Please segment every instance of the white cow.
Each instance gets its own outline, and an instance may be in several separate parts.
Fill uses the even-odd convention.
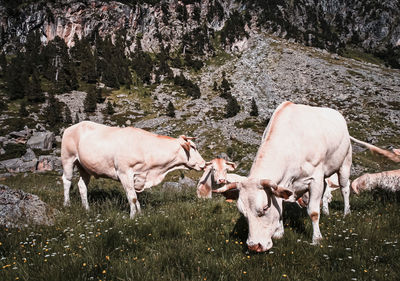
[[[140,212],[140,205],[135,194],[160,183],[169,172],[178,169],[191,169],[200,170],[205,167],[205,162],[197,150],[195,145],[190,138],[183,136],[176,138],[154,134],[138,128],[129,127],[125,128],[111,127],[88,121],[83,121],[68,128],[64,131],[61,148],[61,158],[63,167],[64,199],[64,205],[70,205],[69,192],[75,164],[79,168],[80,178],[78,184],[83,206],[88,209],[87,188],[91,176],[100,177],[105,177],[120,181],[124,187],[130,206],[130,217],[133,218],[136,212]]]
[[[346,122],[340,113],[332,109],[300,105],[289,102],[283,102],[275,111],[264,133],[263,139],[247,179],[239,183],[230,183],[216,192],[224,192],[230,189],[236,188],[240,191],[237,204],[239,210],[247,219],[249,226],[249,232],[247,243],[250,250],[261,252],[270,249],[273,245],[272,238],[280,238],[283,234],[282,205],[283,199],[293,202],[307,192],[311,193],[307,210],[313,224],[313,244],[318,243],[322,236],[319,228],[320,204],[324,189],[324,179],[335,173],[339,175],[339,182],[344,200],[345,214],[350,213],[349,196],[349,178],[352,159],[352,150]]]
[[[212,189],[221,184],[226,184],[232,182],[238,182],[245,178],[239,175],[231,173],[227,173],[227,171],[232,171],[236,168],[236,164],[221,158],[216,158],[206,163],[206,167],[204,172],[202,176],[199,181],[197,188],[197,196],[200,198],[212,198]]]
[[[386,171],[383,172],[370,174],[368,173],[363,175],[354,180],[351,185],[353,191],[358,195],[362,191],[369,191],[378,187],[381,189],[390,191],[395,192],[400,190],[400,169],[396,170]]]

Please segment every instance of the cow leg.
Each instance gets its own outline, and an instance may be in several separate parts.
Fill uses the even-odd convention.
[[[320,210],[320,204],[323,194],[324,190],[323,181],[323,176],[314,177],[314,181],[311,182],[309,190],[310,196],[307,212],[312,222],[313,229],[313,233],[312,244],[314,245],[318,244],[322,237],[319,226]]]
[[[339,181],[343,198],[344,204],[344,216],[345,216],[351,213],[350,208],[349,197],[350,195],[350,182],[347,176],[343,176],[343,179],[341,179],[342,177],[342,175],[339,176]]]
[[[283,237],[284,233],[284,228],[283,221],[281,218],[278,223],[278,225],[277,229],[273,235],[272,238],[277,239],[279,239]]]
[[[350,192],[350,180],[349,180],[351,168],[352,157],[351,152],[351,147],[350,150],[344,162],[339,171],[338,176],[339,185],[341,189],[342,197],[343,195],[344,207],[344,216],[350,214],[350,204],[349,200]]]
[[[331,188],[326,184],[328,183],[324,182],[325,186],[325,189],[322,200],[322,213],[326,215],[329,215],[329,204],[331,200],[332,195],[331,192]]]
[[[73,161],[65,161],[67,162],[63,163],[63,173],[62,177],[64,190],[64,206],[70,206],[70,198],[69,194],[72,182],[73,171],[73,167],[74,165]]]
[[[80,178],[78,184],[80,194],[81,198],[82,204],[86,210],[89,210],[88,198],[87,197],[87,188],[89,184],[90,180],[90,174],[89,174],[81,168],[80,169]]]
[[[134,173],[132,172],[127,173],[129,174],[120,174],[118,175],[121,182],[123,186],[127,196],[128,202],[130,206],[130,218],[134,218],[134,217],[138,211],[139,214],[141,211],[140,204],[137,198],[137,195],[134,186]]]

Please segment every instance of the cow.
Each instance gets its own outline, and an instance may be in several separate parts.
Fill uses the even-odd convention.
[[[369,191],[378,187],[382,189],[392,191],[394,192],[400,190],[400,170],[391,170],[372,174],[368,173],[361,176],[357,178],[352,182],[351,187],[355,194],[359,195],[360,191]],[[396,163],[400,163],[400,149],[392,149],[392,151],[389,151],[351,137],[352,140],[368,148],[373,152],[380,154],[386,157],[390,160]]]
[[[338,173],[338,181],[344,200],[345,215],[350,213],[349,195],[350,191],[350,184],[349,179],[352,160],[352,149],[346,121],[342,115],[336,110],[297,104],[287,101],[279,105],[272,115],[271,120],[264,132],[263,139],[253,163],[248,178],[239,183],[231,183],[216,190],[218,194],[234,189],[239,189],[237,205],[238,209],[247,219],[249,227],[248,238],[246,242],[250,250],[258,252],[265,252],[273,246],[272,238],[280,238],[284,234],[282,215],[283,200],[294,202],[308,191],[310,198],[307,211],[312,222],[313,230],[312,244],[317,244],[322,238],[319,226],[320,210],[320,203],[324,190],[324,179],[335,173]]]
[[[239,175],[231,173],[227,173],[227,171],[232,171],[236,168],[236,164],[221,158],[216,158],[206,163],[206,167],[204,172],[198,183],[196,192],[199,198],[212,198],[212,189],[218,185],[225,184],[232,182],[239,182],[243,178]]]
[[[363,175],[357,178],[352,182],[351,187],[354,192],[358,195],[361,191],[369,191],[378,187],[382,189],[390,191],[395,192],[400,190],[400,169],[396,170],[386,171],[382,172],[369,174],[369,173]]]
[[[80,175],[78,185],[83,206],[88,210],[87,189],[91,176],[110,178],[121,182],[126,194],[130,207],[130,218],[134,217],[136,212],[140,212],[140,205],[137,199],[137,193],[160,183],[169,172],[178,169],[194,169],[200,172],[205,166],[205,162],[190,137],[182,136],[175,138],[155,134],[138,128],[130,127],[123,128],[117,127],[112,127],[88,121],[84,121],[67,128],[63,134],[61,148],[61,159],[63,167],[64,206],[70,205],[70,199],[69,195],[74,165],[78,167]]]

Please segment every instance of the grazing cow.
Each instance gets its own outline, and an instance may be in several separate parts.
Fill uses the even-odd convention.
[[[239,183],[231,183],[215,191],[222,192],[235,188],[239,190],[237,205],[240,212],[247,218],[249,229],[247,244],[250,250],[260,252],[270,249],[273,245],[272,238],[280,238],[283,234],[282,206],[283,199],[294,202],[306,192],[310,192],[310,198],[307,210],[312,222],[313,230],[313,243],[317,244],[322,237],[319,227],[320,203],[324,189],[324,179],[335,173],[339,175],[339,182],[344,200],[346,214],[350,213],[349,198],[349,178],[352,159],[352,150],[346,122],[340,113],[332,109],[300,105],[289,102],[283,102],[275,111],[264,133],[263,139],[247,179]]]
[[[390,191],[395,192],[400,190],[400,169],[398,170],[384,171],[384,172],[369,174],[368,173],[361,176],[354,180],[351,185],[353,191],[358,195],[360,191],[364,191],[368,190],[369,191],[378,187],[382,189]]]
[[[197,150],[195,145],[190,138],[183,136],[176,138],[154,134],[138,128],[129,127],[125,128],[111,127],[88,121],[83,121],[68,128],[64,131],[61,148],[61,157],[63,168],[64,198],[64,205],[70,205],[69,193],[74,165],[78,166],[80,174],[78,185],[83,206],[89,210],[87,198],[87,188],[91,176],[100,177],[105,177],[120,181],[124,187],[130,206],[130,218],[134,217],[136,211],[140,212],[140,205],[135,194],[160,183],[170,171],[178,169],[191,169],[200,170],[204,168],[205,162]]]
[[[232,162],[227,161],[221,158],[216,158],[206,163],[206,167],[204,172],[202,176],[199,181],[197,188],[197,196],[200,198],[212,198],[212,189],[221,184],[226,184],[230,182],[237,182],[241,180],[241,176],[231,173],[227,173],[227,171],[232,171],[236,168],[236,164]]]

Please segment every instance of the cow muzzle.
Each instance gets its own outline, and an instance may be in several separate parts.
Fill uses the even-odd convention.
[[[270,242],[268,242],[266,246],[264,246],[260,243],[247,243],[248,247],[249,250],[251,251],[260,253],[261,252],[265,252],[271,248],[273,244],[271,240]]]
[[[226,184],[227,183],[226,179],[218,179],[217,182],[219,184]]]

